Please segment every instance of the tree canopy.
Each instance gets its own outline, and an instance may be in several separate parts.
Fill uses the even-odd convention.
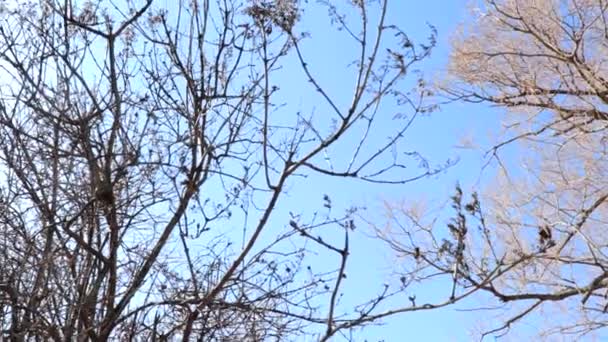
[[[576,339],[595,334],[602,334],[606,323],[608,279],[607,238],[606,229],[608,189],[607,174],[608,75],[606,50],[608,46],[608,3],[604,1],[570,0],[489,0],[477,2],[472,11],[473,20],[465,24],[453,35],[451,56],[446,75],[436,85],[449,100],[493,105],[503,112],[503,132],[486,154],[498,167],[497,178],[467,195],[458,187],[452,200],[455,216],[446,226],[422,219],[410,208],[391,206],[389,212],[400,224],[392,229],[401,234],[379,231],[398,253],[415,259],[407,274],[428,281],[427,276],[453,278],[457,297],[471,296],[494,317],[498,323],[486,327],[482,335],[504,335],[517,330],[521,321],[535,324],[535,333],[542,337],[568,336]]]
[[[389,317],[448,307],[473,310],[483,325],[480,338],[516,333],[525,321],[533,324],[536,337],[575,339],[603,335],[608,309],[608,155],[608,2],[601,0],[478,0],[472,7],[471,16],[451,35],[452,49],[444,73],[433,83],[419,71],[437,43],[435,27],[427,26],[428,40],[415,40],[391,14],[393,1],[297,1],[180,0],[172,4],[149,0],[74,1],[70,0],[0,1],[0,339],[14,341],[214,341],[359,340],[356,333]],[[492,146],[483,146],[492,178],[476,186],[457,186],[447,208],[429,213],[420,199],[408,197],[409,205],[387,201],[385,222],[356,203],[336,204],[333,195],[345,187],[362,185],[402,190],[414,181],[448,171],[453,162],[435,165],[405,143],[420,116],[449,114],[453,102],[499,108],[504,123]],[[365,258],[369,250],[353,248],[360,239],[378,244],[399,261],[387,264],[389,280],[374,275],[358,288],[349,280],[355,256]],[[324,51],[323,35],[339,37],[334,51]]]
[[[429,167],[410,177],[394,172],[408,163],[407,156],[390,157],[421,108],[421,91],[405,92],[409,68],[428,56],[434,42],[414,44],[396,24],[386,21],[387,2],[354,1],[337,8],[330,3],[308,4],[290,0],[240,2],[197,0],[163,4],[152,1],[39,1],[0,2],[0,257],[0,336],[15,341],[189,340],[281,340],[313,336],[323,341],[393,313],[378,305],[387,299],[386,287],[343,310],[340,302],[350,251],[349,236],[354,229],[353,212],[331,213],[331,188],[318,191],[320,214],[302,217],[299,210],[282,206],[289,186],[312,175],[354,179],[364,182],[401,184],[434,172]],[[315,43],[297,24],[313,6],[324,8],[332,27],[354,46],[333,68],[349,68],[355,77],[341,91],[327,89],[317,77],[317,67],[308,61],[307,48]],[[377,120],[385,120],[384,103],[391,103],[408,112],[408,120],[395,121],[397,129],[377,140]],[[318,103],[321,115],[282,105],[282,91],[306,93]],[[345,140],[358,146],[341,159],[327,160],[327,151]],[[321,267],[310,268],[309,258],[320,253],[327,259]],[[338,238],[323,240],[318,230],[337,232]],[[282,69],[293,70],[289,82],[278,76]]]

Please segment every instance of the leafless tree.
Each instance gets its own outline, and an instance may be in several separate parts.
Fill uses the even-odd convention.
[[[445,283],[455,285],[456,292],[444,291],[455,301],[476,292],[476,303],[489,301],[500,324],[488,327],[482,336],[507,334],[518,321],[527,320],[542,337],[566,336],[567,341],[593,334],[602,336],[608,323],[608,238],[606,221],[608,217],[607,139],[608,107],[608,2],[601,0],[488,0],[478,2],[472,23],[462,26],[455,36],[448,74],[438,85],[450,99],[491,104],[504,109],[504,133],[488,154],[490,161],[497,161],[497,178],[469,200],[459,187],[452,199],[455,216],[445,226],[437,215],[425,217],[416,207],[388,205],[394,223],[378,233],[402,256],[409,256],[412,261],[404,272],[406,276],[422,281],[442,277]]]
[[[415,154],[395,153],[416,115],[424,111],[425,91],[404,92],[410,67],[428,56],[435,40],[418,45],[386,18],[388,1],[350,1],[343,5],[301,3],[291,0],[257,1],[206,0],[176,1],[172,8],[152,0],[98,1],[41,0],[0,2],[0,318],[1,340],[106,341],[190,341],[283,341],[308,334],[324,341],[395,313],[412,308],[385,308],[392,289],[380,286],[378,295],[355,303],[341,303],[351,247],[348,240],[355,227],[354,211],[332,215],[331,188],[319,195],[319,215],[305,216],[282,204],[289,186],[312,175],[374,183],[403,184],[437,171],[427,166],[404,178],[403,168]],[[297,29],[309,6],[326,6],[332,23],[355,47],[341,66],[353,71],[354,84],[344,85],[351,95],[344,99],[322,85],[306,56],[316,41]],[[298,91],[319,105],[320,114],[302,113],[281,105],[281,91]],[[392,119],[396,110],[410,114],[393,120],[396,130],[378,140],[386,121]],[[308,268],[310,253],[323,256],[325,268]],[[295,70],[289,83],[275,83],[281,68]],[[331,150],[342,144],[344,158],[327,159]],[[337,231],[340,239],[322,238],[319,229]],[[280,219],[291,211],[291,220]]]

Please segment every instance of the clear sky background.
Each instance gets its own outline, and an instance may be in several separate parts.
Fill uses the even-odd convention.
[[[367,220],[381,225],[385,223],[383,201],[415,203],[422,200],[437,208],[444,206],[439,222],[446,222],[452,213],[447,203],[458,181],[466,191],[492,177],[493,169],[488,167],[481,175],[481,169],[485,162],[483,152],[490,147],[489,136],[500,129],[500,111],[481,105],[456,103],[442,106],[441,110],[418,118],[400,145],[398,152],[417,151],[433,165],[442,165],[448,160],[459,160],[456,164],[440,174],[403,185],[381,185],[321,176],[292,179],[287,192],[272,215],[269,226],[261,238],[271,241],[276,234],[288,228],[289,212],[303,213],[305,217],[322,208],[324,194],[329,194],[333,204],[332,212],[339,213],[350,206],[367,207],[362,213]],[[346,66],[355,59],[355,46],[344,32],[338,32],[329,25],[328,11],[313,0],[309,0],[310,5],[296,29],[299,33],[305,31],[312,36],[302,42],[302,49],[312,73],[321,85],[340,106],[346,107],[352,99],[354,68]],[[469,341],[480,336],[470,334],[477,322],[483,321],[493,327],[500,324],[499,319],[492,323],[494,313],[456,311],[479,306],[479,302],[469,301],[439,310],[402,314],[383,321],[384,325],[368,327],[354,335],[356,341]],[[438,31],[437,45],[429,58],[416,66],[430,81],[445,71],[450,49],[450,38],[459,24],[470,19],[466,0],[390,0],[387,23],[399,25],[415,43],[424,43],[431,32],[427,24],[433,25]],[[386,246],[368,237],[370,230],[363,222],[358,222],[358,229],[351,237],[351,254],[344,289],[343,308],[364,302],[380,292],[384,283],[395,285],[400,281],[390,271],[399,262]],[[273,118],[283,114],[286,121],[295,120],[295,111],[305,114],[315,113],[315,123],[324,122],[331,112],[313,88],[303,89],[308,82],[293,53],[283,60],[283,69],[273,75],[272,82],[281,87],[274,101],[286,104],[272,113]],[[419,305],[439,297],[443,300],[448,297],[451,284],[431,283],[407,292],[401,303],[389,302],[389,307],[410,306],[406,295],[415,295]],[[395,129],[395,125],[404,122],[392,119],[396,112],[412,113],[405,110],[383,105],[380,115],[382,123],[374,129],[372,143],[381,144]],[[353,150],[353,141],[347,140],[327,153],[337,168],[347,162]],[[339,262],[335,255],[325,252],[313,261],[313,268],[326,266],[333,269]],[[482,149],[474,150],[458,148],[461,141],[471,138]],[[412,74],[407,78],[412,84],[404,84],[404,92],[415,85],[417,75]],[[333,236],[328,232],[326,241],[341,241],[341,234]],[[161,1],[156,4],[170,8],[176,4],[170,0]],[[405,171],[415,174],[420,171],[413,159],[411,169]]]
[[[382,201],[428,202],[433,207],[444,206],[458,181],[466,191],[492,176],[493,170],[490,166],[480,175],[484,162],[483,151],[490,146],[488,136],[500,129],[500,111],[481,105],[451,104],[430,115],[419,118],[408,132],[400,151],[418,151],[432,164],[442,164],[448,159],[459,159],[458,163],[444,172],[409,184],[380,186],[323,177],[309,177],[293,185],[284,204],[284,208],[302,207],[303,203],[320,203],[324,189],[331,189],[331,198],[336,207],[366,206],[364,214],[368,220],[383,224]],[[417,66],[429,80],[445,71],[450,48],[450,38],[458,24],[470,19],[466,0],[429,0],[421,1],[395,0],[389,2],[388,22],[398,24],[416,42],[423,43],[430,32],[427,23],[435,26],[438,32],[438,42],[430,57]],[[356,337],[356,341],[468,341],[472,339],[471,328],[480,320],[491,323],[491,314],[483,312],[464,312],[455,310],[474,307],[476,302],[468,302],[436,311],[407,313],[387,320],[383,326],[367,328]],[[313,72],[320,82],[339,101],[350,101],[352,92],[349,71],[344,61],[352,57],[353,45],[345,39],[345,35],[329,29],[326,13],[320,7],[313,7],[320,12],[308,11],[298,29],[309,31],[312,37],[303,46]],[[395,284],[397,280],[390,277],[389,267],[399,261],[383,246],[365,237],[367,227],[361,226],[352,242],[353,252],[349,267],[350,271],[345,288],[350,295],[345,298],[345,302],[363,300],[380,289],[383,282]],[[300,70],[286,70],[280,74],[285,78],[276,80],[286,91],[282,94],[290,104],[297,104],[299,110],[323,112],[323,105],[312,101],[320,101],[308,92],[300,93],[289,87],[290,80],[302,76]],[[424,303],[440,291],[442,299],[448,297],[449,285],[436,283],[416,291],[417,303]],[[393,129],[392,108],[383,107],[384,124],[376,129],[378,138],[383,138]],[[459,142],[470,137],[481,147],[481,151],[458,148]],[[351,154],[348,144],[330,152],[330,158],[339,160],[342,154]],[[452,213],[446,205],[445,220]],[[391,303],[394,307],[409,303]],[[500,325],[498,320],[490,326]],[[410,80],[415,81],[416,76],[412,75]]]
[[[493,169],[488,167],[481,175],[481,169],[485,162],[483,153],[490,145],[489,136],[500,129],[500,111],[481,105],[456,103],[442,106],[440,110],[416,120],[399,147],[398,152],[417,151],[433,165],[442,165],[448,160],[459,160],[456,164],[440,174],[403,185],[381,185],[321,176],[292,179],[287,192],[278,205],[262,238],[270,242],[277,233],[288,229],[289,211],[311,216],[322,207],[324,194],[330,194],[335,215],[352,206],[367,207],[362,213],[367,220],[381,225],[385,224],[383,201],[427,202],[434,208],[444,207],[439,222],[446,222],[452,213],[447,202],[458,181],[466,191],[492,177]],[[347,66],[356,58],[356,47],[345,32],[338,32],[330,26],[326,8],[317,4],[316,0],[310,0],[305,14],[296,28],[297,32],[307,32],[312,36],[303,41],[301,46],[309,67],[318,82],[343,109],[351,103],[355,68]],[[399,25],[415,43],[424,43],[431,32],[428,23],[438,29],[437,44],[430,57],[415,66],[430,81],[445,71],[450,49],[450,38],[459,24],[469,20],[468,0],[390,0],[387,23]],[[470,334],[478,320],[495,327],[501,323],[486,312],[464,312],[456,310],[474,307],[480,304],[473,301],[466,302],[439,310],[403,314],[384,320],[381,326],[367,327],[356,334],[355,341],[469,341],[480,336]],[[343,309],[364,302],[380,292],[384,283],[396,285],[400,282],[390,271],[399,262],[385,245],[368,237],[371,228],[358,221],[358,229],[351,237],[351,252],[344,289]],[[273,117],[293,123],[296,111],[305,115],[315,112],[315,123],[323,123],[332,112],[312,87],[302,88],[309,83],[292,53],[283,60],[283,68],[272,76],[272,82],[281,88],[273,101],[285,104],[272,113]],[[407,295],[415,295],[419,305],[439,297],[443,300],[449,297],[450,283],[425,283],[423,288],[414,288],[396,301],[387,303],[391,307],[409,306]],[[381,124],[372,131],[370,151],[383,142],[403,121],[392,119],[396,112],[412,113],[407,109],[383,106],[379,115]],[[347,139],[327,154],[337,168],[347,162],[352,154],[354,140]],[[313,260],[313,268],[329,267],[334,270],[339,261],[333,254],[325,252]],[[476,150],[458,148],[460,141],[470,139],[483,148]],[[404,86],[403,92],[414,86],[418,76],[412,73]],[[155,4],[168,8],[176,7],[176,1],[162,0]],[[341,233],[333,236],[328,232],[326,241],[342,241]],[[405,171],[415,174],[421,171],[412,159],[410,169]],[[240,228],[234,228],[236,238],[240,238]],[[338,4],[344,1],[329,1]]]

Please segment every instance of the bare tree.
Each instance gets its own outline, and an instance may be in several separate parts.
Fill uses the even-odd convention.
[[[412,258],[404,276],[422,281],[440,277],[447,283],[445,294],[456,301],[476,292],[477,307],[488,298],[501,324],[487,327],[482,336],[507,334],[517,322],[527,319],[541,336],[563,335],[568,340],[594,334],[605,334],[608,306],[608,241],[607,228],[608,170],[606,145],[608,117],[608,2],[601,0],[485,0],[475,8],[472,24],[463,26],[454,39],[448,75],[439,86],[450,99],[493,104],[505,110],[504,135],[487,154],[499,166],[496,181],[487,186],[480,195],[473,193],[469,201],[459,187],[452,201],[456,216],[446,225],[434,222],[412,207],[389,206],[394,222],[389,229],[377,231],[401,255]]]
[[[198,0],[177,2],[167,9],[151,0],[100,1],[42,0],[0,2],[0,207],[0,338],[13,341],[38,340],[70,341],[101,340],[189,341],[286,340],[308,334],[324,341],[394,313],[413,309],[384,307],[393,290],[380,286],[378,295],[355,303],[340,303],[350,254],[349,239],[355,227],[354,210],[338,215],[321,209],[332,208],[331,197],[319,195],[319,215],[300,216],[297,208],[284,208],[283,197],[290,184],[311,175],[357,179],[363,182],[403,184],[437,171],[427,166],[404,178],[402,170],[413,154],[395,153],[413,120],[424,110],[425,91],[404,92],[406,77],[412,65],[427,57],[434,43],[414,44],[405,33],[386,19],[388,1],[352,1],[343,8],[326,3],[333,26],[356,46],[340,67],[350,67],[355,76],[350,98],[338,98],[315,77],[315,66],[308,63],[302,42],[308,36],[297,27],[308,6],[289,0],[239,2]],[[323,112],[316,116],[281,106],[280,90],[307,92]],[[412,111],[406,118],[394,119],[395,131],[378,140],[379,123],[395,116],[394,107]],[[290,84],[276,84],[276,75],[284,66],[299,71]],[[307,268],[310,253],[324,256],[326,268]],[[348,155],[328,161],[329,151],[345,143]],[[319,229],[338,231],[340,239],[322,238]],[[290,220],[275,219],[277,210],[293,212]]]

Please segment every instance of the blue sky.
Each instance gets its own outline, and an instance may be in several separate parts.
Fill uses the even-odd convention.
[[[290,211],[310,215],[321,208],[323,195],[328,192],[332,200],[334,214],[352,206],[367,207],[362,213],[367,219],[380,225],[384,223],[382,201],[428,201],[434,208],[443,205],[453,193],[456,182],[460,182],[465,189],[478,182],[483,161],[483,152],[463,149],[456,147],[463,137],[472,137],[483,146],[487,145],[487,134],[498,129],[499,121],[496,111],[479,105],[449,104],[431,115],[419,117],[408,132],[398,151],[417,151],[432,164],[444,164],[447,159],[460,161],[441,174],[403,185],[380,185],[320,176],[293,179],[288,185],[288,193],[283,197],[272,216],[269,229],[264,232],[263,239],[271,240],[288,225]],[[353,69],[346,66],[355,58],[355,46],[345,38],[344,32],[337,32],[329,26],[326,9],[312,1],[296,30],[309,32],[311,37],[303,41],[302,48],[312,72],[319,82],[342,107],[347,106],[352,98]],[[431,56],[415,67],[430,80],[445,70],[450,47],[449,38],[459,23],[467,19],[465,1],[428,0],[421,2],[394,0],[389,2],[387,23],[399,25],[415,43],[424,43],[431,32],[428,23],[438,30],[438,43]],[[368,327],[358,332],[355,341],[402,341],[409,340],[442,341],[470,341],[469,329],[478,317],[479,313],[461,313],[449,307],[438,311],[409,313],[387,319],[382,326]],[[380,291],[384,283],[395,284],[398,280],[390,275],[390,268],[395,265],[396,259],[384,245],[366,236],[371,230],[359,221],[359,228],[351,239],[351,254],[345,286],[344,309],[365,301]],[[305,114],[315,113],[315,123],[324,122],[327,107],[312,88],[305,89],[301,86],[308,83],[293,54],[285,58],[283,69],[274,74],[272,82],[280,87],[277,101],[286,105],[272,114],[283,115],[286,121],[295,120],[294,112]],[[409,111],[385,105],[380,114],[382,123],[375,128],[372,143],[380,144],[395,128],[394,113],[402,111],[407,115]],[[430,300],[438,294],[445,300],[450,284],[433,283],[406,295],[415,294],[419,304]],[[328,153],[336,167],[344,163],[352,153],[352,146],[348,139]],[[315,259],[313,267],[338,264],[335,256],[326,252]],[[415,85],[417,76],[412,72],[404,86],[404,91]],[[403,303],[388,303],[390,307],[408,306],[407,299],[402,297]],[[160,7],[172,8],[177,3],[158,1]],[[240,239],[242,230],[239,222],[234,229],[236,239]],[[417,173],[416,162],[412,161],[410,172]],[[442,215],[447,218],[452,213],[448,210]],[[256,218],[251,217],[249,222],[255,222]]]
[[[416,120],[413,128],[408,131],[404,144],[399,147],[404,150],[420,152],[432,164],[441,164],[448,159],[459,159],[458,163],[441,174],[404,185],[370,185],[359,182],[338,180],[327,177],[310,177],[292,185],[283,206],[287,208],[302,205],[303,198],[308,203],[321,203],[321,195],[324,189],[329,189],[333,203],[338,207],[365,206],[365,218],[383,225],[382,201],[409,201],[425,200],[435,207],[444,204],[453,192],[456,182],[460,182],[466,190],[491,176],[492,168],[487,169],[480,178],[480,171],[484,162],[483,151],[458,148],[458,143],[464,138],[473,136],[479,145],[489,147],[488,135],[500,129],[499,111],[481,105],[451,104],[443,106],[440,111]],[[422,2],[404,1],[389,1],[388,22],[398,24],[414,41],[424,42],[430,31],[426,23],[434,25],[438,32],[438,43],[430,58],[417,66],[427,79],[433,78],[445,70],[450,47],[450,37],[459,23],[467,19],[468,11],[464,1],[427,0]],[[422,340],[429,341],[470,341],[469,329],[483,314],[472,312],[467,313],[455,311],[456,306],[436,311],[409,313],[386,320],[383,326],[366,328],[355,340],[388,341]],[[321,84],[339,101],[350,101],[350,75],[345,65],[352,47],[342,34],[328,30],[326,13],[317,7],[304,16],[300,30],[310,30],[311,38],[302,45],[313,72]],[[345,289],[350,295],[345,296],[345,302],[365,299],[367,294],[373,294],[385,282],[395,282],[389,275],[389,267],[397,261],[384,246],[365,237],[366,227],[362,227],[352,241],[353,255],[350,261],[350,274]],[[323,111],[323,105],[310,98],[307,92],[295,92],[288,85],[291,78],[302,77],[297,70],[288,70],[283,73],[286,83],[284,96],[301,110]],[[447,291],[446,284],[431,284],[415,294],[421,302],[436,295],[438,291]],[[386,117],[381,126],[377,127],[378,137],[382,137],[393,128],[392,108],[384,107]],[[350,152],[348,144],[330,152],[330,157],[340,160],[340,156]],[[464,308],[474,303],[469,302],[457,307]],[[412,75],[410,80],[415,81],[416,76]]]
[[[498,111],[479,105],[451,104],[430,115],[418,118],[399,147],[400,152],[417,151],[432,164],[442,164],[448,159],[460,161],[441,174],[403,185],[380,185],[320,176],[292,179],[287,191],[272,216],[269,229],[264,232],[263,239],[271,239],[288,225],[290,211],[311,215],[322,207],[322,198],[325,193],[331,195],[333,212],[337,213],[351,206],[363,206],[368,209],[362,212],[366,219],[380,225],[384,223],[382,201],[428,201],[434,208],[445,204],[454,190],[454,185],[459,181],[466,190],[480,180],[480,170],[484,161],[482,151],[457,148],[462,138],[472,137],[482,146],[489,146],[487,138],[488,134],[499,129]],[[348,105],[352,95],[353,73],[347,66],[354,58],[354,45],[346,39],[344,32],[337,32],[328,25],[327,11],[312,0],[297,30],[310,32],[311,37],[303,41],[302,48],[313,74],[319,82],[343,108]],[[427,0],[422,2],[390,0],[387,22],[400,26],[414,42],[424,43],[431,32],[427,24],[435,26],[438,32],[438,43],[431,56],[417,66],[427,79],[437,76],[445,70],[450,47],[449,40],[452,33],[460,22],[467,20],[466,1]],[[469,313],[457,312],[454,308],[466,308],[466,304],[430,312],[416,312],[393,317],[384,321],[385,325],[367,328],[357,334],[355,341],[400,341],[413,340],[436,341],[470,341],[469,328],[482,316],[475,312]],[[390,276],[390,269],[397,261],[386,247],[366,236],[371,230],[359,221],[359,228],[351,238],[351,255],[345,287],[344,308],[366,301],[380,290],[385,282],[394,285],[397,280]],[[272,114],[276,116],[283,115],[286,121],[295,120],[294,111],[306,114],[315,113],[316,124],[326,120],[327,107],[312,87],[306,89],[302,86],[308,83],[292,54],[284,59],[284,68],[273,76],[273,83],[281,87],[276,97],[287,104]],[[395,128],[394,114],[403,110],[385,105],[380,114],[382,123],[375,128],[372,143],[380,144]],[[419,303],[423,303],[438,295],[446,299],[450,284],[432,283],[410,294],[415,294]],[[329,151],[329,156],[336,167],[347,161],[353,146],[347,140]],[[338,261],[333,254],[325,253],[315,259],[313,267],[334,266]],[[404,90],[415,85],[416,75],[412,73],[404,85]],[[393,307],[410,305],[403,296],[404,303],[387,303]],[[419,171],[412,160],[411,172]],[[445,220],[452,213],[444,210]],[[328,232],[329,238],[341,238]]]

